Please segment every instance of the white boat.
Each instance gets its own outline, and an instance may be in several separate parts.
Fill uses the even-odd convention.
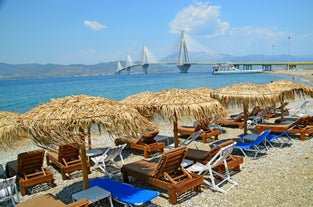
[[[261,73],[264,71],[261,69],[240,69],[236,68],[233,64],[227,63],[221,63],[213,65],[213,74],[236,74],[253,73]]]

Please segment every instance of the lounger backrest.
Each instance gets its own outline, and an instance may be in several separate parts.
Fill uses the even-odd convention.
[[[200,135],[203,130],[199,130],[195,132],[191,135],[185,140],[181,143],[180,142],[180,146],[186,146],[188,145],[197,139]]]
[[[18,155],[18,175],[22,177],[22,176],[26,175],[35,171],[41,171],[41,167],[43,166],[44,156],[45,151],[41,149],[39,150],[37,150],[21,153]]]
[[[266,138],[271,131],[272,130],[264,130],[264,131],[259,134],[259,135],[253,143],[255,145],[259,145],[262,141],[263,143],[264,138],[265,140]]]
[[[159,132],[158,130],[153,130],[155,131],[151,131],[143,134],[141,138],[137,141],[138,144],[142,143],[149,144],[157,142],[154,140],[155,139],[153,138],[157,136]]]
[[[181,167],[181,164],[188,150],[186,146],[180,146],[182,147],[175,148],[167,151],[163,153],[159,161],[153,176],[155,178],[159,178],[163,176],[165,172],[169,174],[174,173],[179,171]]]
[[[223,142],[215,146],[208,151],[204,157],[205,157],[205,160],[211,159],[214,155],[216,155],[219,150],[223,147],[233,144],[236,141],[232,140],[227,140],[229,141]]]
[[[230,156],[236,143],[237,142],[234,142],[230,144],[221,148],[210,160],[207,164],[206,166],[210,165],[208,166],[212,168],[213,168],[223,161],[228,157]]]
[[[59,147],[59,151],[58,158],[59,162],[63,163],[63,157],[66,161],[78,159],[79,157],[79,147],[78,143],[71,143],[69,144],[61,144]]]
[[[128,144],[122,144],[124,145],[120,145],[112,148],[108,148],[106,152],[103,154],[107,156],[105,158],[106,162],[108,160],[112,160],[114,159],[121,154],[123,150],[126,146]]]
[[[249,115],[250,116],[254,116],[258,115],[258,114],[261,110],[259,106],[255,106]]]
[[[280,134],[276,136],[281,137],[288,134],[290,130],[294,129],[296,126],[297,125],[293,125],[293,126],[289,128]]]
[[[244,117],[244,113],[239,114],[233,121],[236,122],[240,122]]]

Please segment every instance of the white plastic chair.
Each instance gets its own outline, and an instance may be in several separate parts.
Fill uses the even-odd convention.
[[[227,193],[229,190],[238,185],[238,183],[232,180],[229,171],[226,159],[230,156],[236,143],[237,142],[235,142],[231,144],[222,148],[209,160],[207,164],[203,164],[198,162],[191,166],[186,169],[189,172],[198,172],[199,175],[203,175],[204,177],[204,183],[210,186],[214,189],[223,193]],[[223,174],[216,172],[216,171],[212,169],[221,163],[223,163],[225,168],[225,173]],[[231,184],[230,185],[227,189],[224,189],[220,186],[227,181]],[[216,175],[223,179],[218,183],[216,183],[216,180],[215,175]],[[209,174],[209,181],[207,178],[207,174]]]
[[[97,167],[101,169],[106,175],[110,175],[106,167],[106,165],[111,164],[115,164],[119,169],[119,167],[115,161],[115,159],[119,156],[123,164],[124,164],[124,162],[122,154],[123,149],[125,148],[127,144],[123,144],[112,148],[108,148],[102,155],[94,157],[91,157],[91,160],[95,163],[95,167]]]
[[[197,150],[199,148],[196,141],[195,141],[200,135],[203,130],[201,129],[197,131],[192,134],[188,137],[181,143],[180,142],[178,146],[186,146],[192,143],[193,141]],[[168,149],[170,149],[174,148],[174,144],[175,143],[171,144],[165,147]]]
[[[300,117],[308,114],[307,108],[310,102],[310,101],[307,100],[303,102],[300,107],[292,109],[289,110],[289,112],[291,116],[295,116]]]
[[[14,193],[17,195],[17,199],[19,203],[19,198],[16,183],[16,176],[15,176],[8,178],[4,179],[0,179],[0,199],[2,200],[6,200],[4,199],[10,198],[12,202],[13,206],[15,206]]]

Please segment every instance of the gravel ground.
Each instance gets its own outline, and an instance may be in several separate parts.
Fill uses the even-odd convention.
[[[233,206],[294,206],[313,206],[313,157],[313,139],[310,138],[305,141],[300,141],[296,135],[292,140],[292,144],[282,148],[277,147],[269,149],[265,155],[260,156],[256,159],[244,158],[244,162],[241,166],[241,171],[231,176],[239,185],[231,190],[226,194],[213,191],[206,185],[202,185],[202,193],[187,192],[179,197],[177,206],[181,207],[200,206],[214,206],[218,207]],[[19,197],[23,201],[35,196],[47,193],[51,193],[60,199],[65,203],[70,203],[72,194],[82,190],[82,179],[80,171],[71,174],[69,180],[63,181],[59,172],[54,167],[50,166],[47,169],[53,172],[57,186],[52,188],[45,184],[36,186],[28,189],[28,195]],[[2,157],[0,162],[4,167],[6,162],[11,160],[16,159],[18,153],[39,148],[29,140],[7,151],[1,151]],[[138,181],[131,179],[131,183],[136,186],[160,191],[160,196],[152,200],[152,206],[171,206],[168,201],[166,192],[162,190]],[[141,152],[125,148],[123,154],[126,163],[132,162],[143,158]],[[98,147],[113,146],[113,142],[108,137],[100,136],[93,139],[93,145]],[[222,139],[237,138],[238,134],[242,133],[242,130],[230,128],[224,128],[224,133],[219,137]],[[166,136],[171,138],[171,128],[169,124],[160,122],[161,135]],[[89,178],[104,176],[103,173],[92,167],[92,173]],[[122,181],[121,174],[116,174],[111,179]],[[200,143],[200,149],[210,149],[209,144],[204,144]],[[0,206],[7,206],[8,202],[1,202]],[[158,152],[150,156],[155,157],[160,155]],[[241,152],[234,151],[235,155]],[[106,202],[102,205],[106,206]],[[118,204],[114,206],[122,206]]]

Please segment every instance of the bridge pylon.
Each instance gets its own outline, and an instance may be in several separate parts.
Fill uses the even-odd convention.
[[[190,67],[191,67],[190,60],[190,56],[188,51],[186,42],[185,38],[184,31],[181,32],[180,45],[179,51],[178,55],[177,64],[178,69],[179,67],[180,73],[187,73]]]
[[[130,55],[127,55],[126,60],[125,67],[128,74],[130,74],[130,71],[132,65],[133,67],[133,63],[131,58]]]
[[[146,46],[147,45],[144,45],[142,50],[142,54],[141,65],[143,69],[143,71],[146,75],[148,72],[149,63],[148,56],[148,50]]]
[[[121,72],[123,68],[120,61],[118,61],[117,64],[117,69],[115,74],[121,74]]]

